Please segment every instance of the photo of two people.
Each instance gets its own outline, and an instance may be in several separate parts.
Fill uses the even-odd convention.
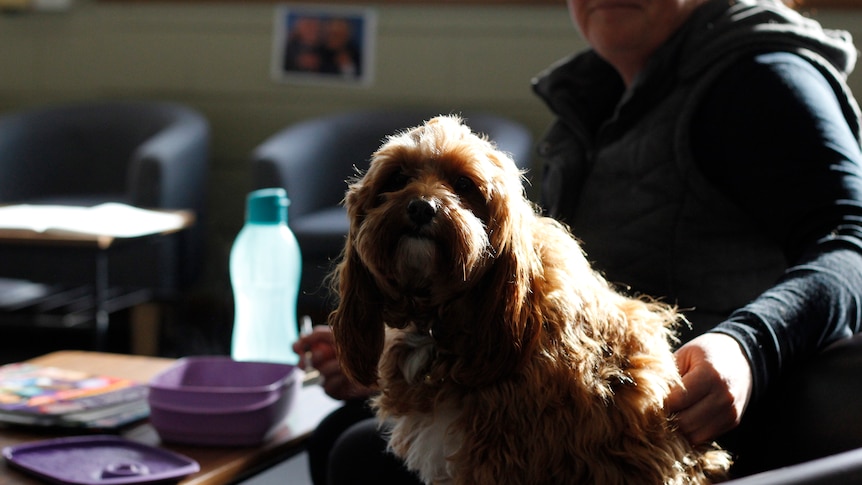
[[[370,82],[370,62],[374,23],[372,13],[366,10],[298,10],[281,6],[277,11],[276,24],[276,52],[273,60],[275,75],[281,81],[299,80],[304,81],[332,81],[362,84]]]

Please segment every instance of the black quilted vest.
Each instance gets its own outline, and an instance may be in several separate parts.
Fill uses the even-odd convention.
[[[771,50],[794,52],[809,60],[824,73],[845,105],[846,116],[858,133],[856,104],[850,100],[843,77],[832,63],[851,70],[855,55],[847,51],[847,39],[820,29],[788,10],[769,3],[738,2],[730,6],[726,0],[709,1],[694,14],[685,29],[679,32],[657,53],[643,74],[625,91],[616,73],[590,50],[555,66],[534,82],[534,88],[558,116],[539,146],[543,164],[542,202],[549,215],[565,221],[582,243],[589,259],[611,281],[635,293],[643,293],[680,306],[695,326],[682,340],[686,340],[710,328],[772,286],[787,267],[782,248],[764,234],[750,217],[703,178],[691,156],[689,129],[694,111],[712,81],[739,57]]]

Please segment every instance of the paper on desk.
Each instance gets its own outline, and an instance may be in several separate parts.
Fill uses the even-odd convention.
[[[106,203],[91,207],[56,205],[37,205],[23,204],[0,207],[0,229],[23,229],[39,232],[58,231],[118,237],[136,237],[183,228],[184,220],[181,215],[143,209],[120,203]]]

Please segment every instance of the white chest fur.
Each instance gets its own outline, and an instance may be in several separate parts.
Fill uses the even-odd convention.
[[[393,450],[397,450],[409,468],[418,471],[420,476],[425,483],[443,484],[451,482],[451,472],[447,458],[456,452],[460,448],[462,440],[461,432],[450,426],[457,417],[457,410],[447,407],[435,409],[435,413],[393,418],[392,423],[390,446]]]
[[[462,442],[462,433],[451,425],[459,416],[460,410],[456,403],[446,402],[438,402],[432,413],[412,413],[406,416],[397,416],[390,418],[390,449],[403,458],[409,469],[417,470],[424,483],[439,484],[451,483],[451,472],[447,458],[459,450]],[[400,368],[403,378],[413,385],[424,385],[424,374],[435,355],[434,342],[430,336],[410,331],[415,329],[409,327],[399,333],[402,340],[411,350],[401,364]]]

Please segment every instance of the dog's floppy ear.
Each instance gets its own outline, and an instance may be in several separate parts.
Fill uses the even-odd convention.
[[[540,324],[532,313],[536,309],[530,304],[532,288],[531,283],[536,274],[532,259],[535,255],[534,251],[521,251],[520,242],[509,241],[502,253],[496,256],[496,263],[487,276],[485,291],[478,295],[476,300],[482,309],[476,323],[484,328],[483,332],[487,337],[482,343],[487,360],[493,364],[491,368],[486,370],[486,375],[494,375],[497,371],[503,376],[522,363],[524,358],[532,354]],[[526,231],[527,224],[519,227]]]
[[[456,343],[455,352],[464,357],[465,367],[456,371],[462,384],[476,386],[497,380],[508,375],[534,352],[542,325],[540,310],[534,303],[534,281],[541,277],[540,253],[535,246],[542,244],[533,240],[535,217],[530,206],[525,202],[499,197],[489,205],[492,215],[490,234],[491,244],[495,249],[494,262],[483,276],[482,280],[464,299],[466,306],[455,309],[462,315],[469,315],[470,322],[469,326],[478,338],[472,338]]]
[[[381,314],[382,298],[370,273],[360,260],[353,245],[353,236],[349,233],[342,260],[336,268],[332,282],[340,298],[337,308],[329,315],[329,323],[335,339],[338,358],[343,370],[348,378],[360,384],[368,386],[375,384],[377,380],[377,364],[382,352],[384,341],[384,327]]]

